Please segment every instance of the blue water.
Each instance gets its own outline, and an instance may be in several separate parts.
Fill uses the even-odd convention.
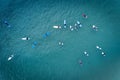
[[[15,0],[17,1],[11,0],[1,0],[0,3],[0,80],[120,80],[120,50],[119,44],[120,44],[120,16],[120,1],[118,0],[61,0]],[[55,29],[51,28],[55,25],[63,26],[64,18],[67,22],[67,25],[73,25],[79,20],[82,24],[84,26],[77,31],[70,32],[69,28],[65,29]],[[106,56],[102,56],[100,51],[96,49],[96,45],[99,45],[102,49],[105,52]],[[91,27],[92,25],[96,25],[98,27],[98,31],[93,31]],[[21,38],[26,36],[32,39],[27,41],[22,41]],[[59,40],[64,42],[64,46],[60,47],[58,44]],[[42,37],[46,32],[50,32],[50,35],[44,38]],[[9,62],[7,59],[12,53],[14,56]],[[12,27],[8,27],[4,22],[6,19],[11,26]],[[89,56],[85,56],[83,53],[84,51],[88,51]],[[84,12],[88,17],[86,20],[82,15]],[[82,61],[82,65],[78,63],[80,59]],[[35,41],[36,42],[35,47],[32,47]]]

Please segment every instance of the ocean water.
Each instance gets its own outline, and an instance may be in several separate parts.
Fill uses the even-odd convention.
[[[118,0],[14,0],[0,0],[0,80],[120,80],[120,46],[119,48],[120,42],[120,1]],[[82,23],[83,27],[76,31],[70,31],[70,28],[64,29],[55,29],[51,28],[55,25],[63,26],[64,18],[67,22],[67,27],[71,24],[73,27],[77,20]],[[96,49],[97,44],[103,49],[101,50],[105,52],[106,56],[102,56],[100,51]],[[46,31],[51,33],[45,40],[42,36]],[[96,25],[98,27],[98,31],[93,31],[91,27],[92,25]],[[31,38],[31,39],[27,41],[22,41],[21,38],[27,36]],[[58,44],[59,40],[64,42],[64,46],[60,47]],[[11,27],[4,24],[3,20],[7,20]],[[37,43],[36,47],[32,49],[32,45],[35,40]],[[86,20],[82,15],[84,12],[88,17]],[[8,57],[13,54],[14,56],[9,62]],[[88,52],[89,56],[83,54],[84,50]],[[80,59],[82,61],[82,65],[78,63]]]

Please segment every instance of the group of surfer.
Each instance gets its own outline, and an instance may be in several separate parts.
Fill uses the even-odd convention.
[[[100,51],[103,56],[106,56],[102,49],[102,48],[97,45],[96,48],[96,49]],[[89,55],[87,51],[84,51],[84,53],[86,56],[90,56]]]
[[[71,24],[69,27],[66,23],[66,20],[64,20],[64,26],[63,27],[59,26],[53,26],[53,28],[58,29],[65,28],[65,30],[68,26],[69,28],[71,31],[76,30],[77,30],[82,27],[82,23],[81,25],[80,21],[78,21],[73,25],[75,26],[71,26]],[[100,53],[104,56],[106,56],[104,52],[103,52],[101,47],[97,46],[96,45],[96,49],[102,52]],[[95,31],[98,31],[98,27],[97,27],[94,25],[93,24],[91,28]],[[88,52],[86,51],[82,52],[85,54],[83,55],[89,56]],[[85,18],[88,18],[87,15],[83,14],[84,19]],[[82,60],[80,60],[78,61],[81,66],[82,64]],[[63,44],[61,43],[63,42],[59,42],[59,45]]]
[[[76,30],[77,30],[82,27],[82,24],[78,21],[76,22],[74,26],[70,26],[72,25],[68,26],[66,23],[66,20],[64,20],[64,24],[63,27],[59,26],[53,26],[53,28],[58,29],[64,28],[65,29],[69,27],[69,28],[71,31]]]
[[[102,49],[102,48],[97,45],[96,48],[96,49],[100,51],[102,56],[106,56]],[[83,52],[85,56],[89,56],[88,52],[86,51]],[[81,59],[79,59],[78,62],[81,66],[83,63]]]
[[[66,20],[64,20],[64,24],[63,27],[59,26],[53,26],[53,28],[58,29],[64,28],[65,29],[68,27],[71,31],[76,30],[77,30],[82,27],[82,23],[79,21],[78,21],[73,25],[75,26],[70,26],[72,25],[68,26],[66,23]],[[92,25],[92,29],[96,31],[98,31],[98,27],[94,25]],[[86,14],[82,15],[86,18],[88,17],[84,15]]]
[[[69,26],[67,25],[66,20],[64,20],[62,28],[61,26],[53,26],[53,28],[58,29],[63,29],[61,28],[65,29],[68,28],[71,30],[69,31],[77,30],[82,27],[82,23],[79,21],[77,21],[74,25],[74,26],[69,25],[71,26]],[[45,35],[44,33],[42,37],[44,38],[48,37],[51,33],[50,32],[46,32]],[[105,56],[105,53],[101,50],[103,49],[98,46],[95,47],[99,50],[103,52],[100,53],[104,56]],[[58,44],[60,47],[63,47],[64,44],[63,41],[59,41]],[[97,27],[94,25],[92,25],[92,29],[96,31],[98,31],[98,27]],[[8,26],[6,27],[10,27],[12,26],[8,23],[9,22],[5,20],[4,23],[6,25]],[[29,40],[32,38],[28,37],[25,37],[21,38],[21,40]],[[35,42],[32,43],[32,48],[35,48],[37,44],[36,40]],[[8,61],[12,59],[14,57],[13,53],[8,59]],[[89,56],[88,52],[86,51],[82,52],[87,56]],[[85,18],[87,18],[89,17],[85,14],[81,15]],[[81,59],[80,61],[79,61],[81,65],[82,63]]]

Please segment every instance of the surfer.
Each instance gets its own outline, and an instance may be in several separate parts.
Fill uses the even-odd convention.
[[[37,42],[35,40],[32,45],[32,48],[35,48],[37,44]]]
[[[82,26],[82,24],[78,21],[77,20],[77,24],[80,29]]]
[[[106,56],[104,52],[100,53],[104,56]]]
[[[92,25],[92,29],[96,31],[98,31],[98,27],[97,27],[94,25]]]
[[[101,54],[104,56],[106,56],[104,52],[102,50],[102,48],[98,46],[96,46],[97,49],[101,51],[102,51]]]
[[[8,57],[8,61],[9,61],[14,57],[13,53],[12,55]]]
[[[89,55],[85,50],[84,53],[86,56],[90,56]]]
[[[97,49],[102,50],[102,48],[98,46],[96,46]]]
[[[59,40],[59,44],[58,42],[59,46],[63,47],[64,43],[60,41]]]
[[[78,30],[78,28],[76,23],[75,22],[74,28],[77,32]]]
[[[74,29],[70,24],[70,30],[73,31]]]
[[[30,40],[30,38],[28,37],[25,37],[21,38],[21,40]]]
[[[52,33],[48,32],[45,32],[47,33],[43,34],[43,38],[49,37],[48,36]]]
[[[68,27],[66,25],[66,20],[64,20],[64,28]]]
[[[57,29],[61,29],[61,26],[53,26],[53,28]]]

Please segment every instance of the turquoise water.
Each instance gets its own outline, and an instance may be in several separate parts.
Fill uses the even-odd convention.
[[[120,17],[120,0],[91,0],[93,1],[85,0],[43,0],[45,1],[39,0],[15,0],[17,1],[9,0],[1,0],[0,3],[0,55],[1,53],[0,60],[0,80],[120,80],[120,58],[120,53],[119,48],[120,40],[119,35],[120,37],[120,25],[119,21]],[[84,26],[77,31],[72,32],[68,29],[53,29],[52,26],[57,25],[62,25],[65,18],[68,25],[74,25],[78,19]],[[100,46],[106,54],[106,56],[102,56],[100,51],[96,50],[96,45]],[[45,39],[42,38],[42,35],[48,31],[51,32],[51,35]],[[91,27],[94,23],[98,28],[98,31],[93,31]],[[22,41],[21,38],[27,36],[32,39],[28,41]],[[7,27],[2,21],[7,20],[12,27]],[[64,42],[64,46],[62,48],[57,44],[60,40]],[[32,48],[32,44],[35,40],[38,44],[35,48]],[[7,58],[14,53],[14,57],[8,62]],[[83,54],[84,51],[88,51],[89,55],[88,57]],[[88,17],[87,19],[83,18],[82,13],[85,13]],[[82,65],[78,64],[80,59],[82,61]]]

